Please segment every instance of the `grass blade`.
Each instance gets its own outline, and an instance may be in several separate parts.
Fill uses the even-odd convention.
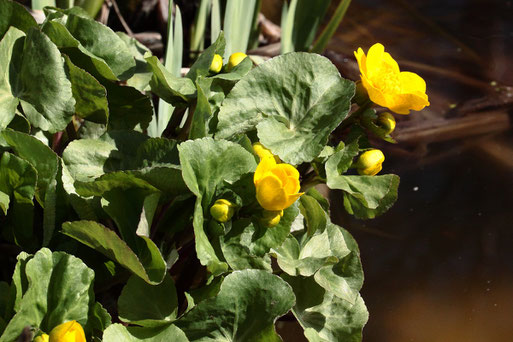
[[[204,50],[204,38],[205,34],[206,22],[208,14],[209,7],[211,0],[201,0],[199,9],[196,13],[193,24],[191,30],[191,43],[190,47],[192,56],[195,57]]]
[[[211,41],[212,43],[216,41],[218,37],[221,30],[221,12],[219,0],[212,0],[211,17]]]
[[[285,53],[294,51],[293,40],[292,36],[294,24],[294,18],[298,0],[292,0],[289,8],[285,1],[282,10],[281,25],[282,29],[281,44],[281,54],[285,54]]]
[[[336,30],[344,17],[351,2],[351,0],[341,0],[333,16],[315,43],[310,52],[318,53],[322,53],[325,49],[329,41],[336,31]]]
[[[224,29],[226,40],[225,60],[234,52],[246,52],[253,23],[253,18],[257,3],[257,0],[247,0],[243,1],[237,0],[228,0],[226,7],[224,21]]]
[[[173,1],[169,0],[169,5],[167,43],[164,64],[165,68],[175,75],[179,77],[182,64],[183,44],[183,30],[181,12],[177,5],[173,23]],[[168,123],[174,110],[174,107],[163,100],[159,99],[158,110],[158,115],[153,117],[148,128],[148,135],[155,137],[160,137],[167,126]]]
[[[54,0],[32,0],[31,5],[32,9],[35,10],[41,10],[45,7],[47,6],[51,6],[55,7],[56,5],[56,1]]]

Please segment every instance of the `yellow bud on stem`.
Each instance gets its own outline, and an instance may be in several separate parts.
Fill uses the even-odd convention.
[[[53,328],[49,335],[49,342],[86,342],[84,331],[81,325],[74,320],[67,322],[63,323]]]
[[[219,54],[215,54],[213,58],[212,62],[209,69],[211,72],[216,74],[220,72],[222,68],[223,64],[223,60],[221,56]]]
[[[264,210],[261,218],[260,221],[264,226],[269,227],[273,227],[279,224],[280,221],[283,216],[283,210],[275,211],[270,211]]]
[[[388,134],[392,133],[395,129],[396,125],[396,122],[394,117],[391,113],[387,112],[383,112],[378,115],[377,123],[379,127],[380,127]]]
[[[226,70],[229,72],[236,66],[242,62],[247,56],[245,53],[239,52],[235,52],[237,53],[233,53],[229,58],[228,65],[227,63]]]
[[[357,170],[360,175],[364,175],[373,176],[380,172],[382,168],[382,163],[384,162],[385,158],[384,154],[380,150],[376,149],[371,150],[367,151],[360,155],[356,164]]]
[[[48,335],[44,333],[42,335],[38,336],[34,339],[34,342],[49,342],[49,335]]]
[[[231,219],[234,213],[235,204],[234,206],[230,201],[223,199],[219,199],[215,201],[214,205],[212,205],[210,209],[210,213],[215,220],[222,223],[226,222]]]

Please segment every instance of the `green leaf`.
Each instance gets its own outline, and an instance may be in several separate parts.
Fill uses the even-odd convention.
[[[357,297],[355,304],[351,304],[346,301],[340,299],[326,291],[315,282],[313,278],[292,277],[284,274],[283,277],[293,288],[296,298],[296,302],[292,310],[293,313],[303,328],[305,329],[304,334],[310,342],[337,342],[341,341],[356,342],[361,342],[362,338],[362,330],[368,319],[368,312],[361,296]]]
[[[14,341],[26,326],[33,326],[47,332],[59,324],[72,320],[76,320],[87,329],[88,317],[90,305],[94,302],[94,295],[92,289],[94,278],[94,272],[90,269],[78,258],[62,252],[53,252],[44,248],[39,251],[27,262],[24,270],[28,284],[27,289],[19,302],[17,312],[7,326],[0,339],[1,342]]]
[[[280,278],[265,271],[257,270],[234,271],[223,280],[220,291],[216,297],[202,301],[175,323],[186,333],[190,341],[196,342],[217,341],[224,341],[267,342],[280,340],[275,331],[273,326],[276,319],[288,312],[294,303],[295,299],[290,287]]]
[[[218,140],[214,140],[211,138],[204,138],[191,141],[187,141],[179,145],[178,149],[184,180],[191,191],[198,197],[202,199],[202,203],[205,208],[210,204],[216,191],[216,187],[221,185],[224,182],[233,183],[239,180],[242,176],[255,170],[256,164],[254,156],[239,145],[228,141]]]
[[[350,251],[345,242],[342,233],[338,227],[330,223],[323,230],[318,232],[301,244],[292,236],[288,237],[286,242],[282,246],[275,248],[278,258],[278,265],[287,273],[294,276],[298,275],[307,276],[311,276],[323,266],[336,264],[342,258],[348,255]]]
[[[9,153],[3,153],[3,154],[0,160],[0,192],[6,194],[8,200],[10,196],[14,198],[16,202],[32,204],[32,200],[35,194],[35,189],[37,177],[37,173],[33,166],[28,162]],[[4,204],[0,199],[0,205],[3,210],[5,215],[7,215],[8,202],[6,206]]]
[[[72,86],[72,90],[73,96],[76,100],[75,111],[77,115],[86,120],[91,121],[96,123],[107,124],[108,120],[109,112],[106,89],[92,76],[84,70],[74,65],[71,61],[68,56],[64,55]]]
[[[37,170],[37,177],[36,198],[41,205],[44,205],[44,201],[47,189],[53,179],[55,179],[58,170],[59,158],[51,149],[36,138],[27,134],[10,130],[6,130],[2,132],[4,138],[7,142],[14,150],[17,155],[30,163]]]
[[[11,27],[0,42],[0,129],[5,129],[15,116],[15,112],[19,102],[18,98],[13,95],[13,86],[15,89],[15,84],[11,85],[12,79],[17,77],[19,65],[19,61],[21,61],[24,38],[24,33],[14,27]],[[0,5],[0,15],[2,10]]]
[[[151,90],[162,99],[174,106],[185,105],[188,103],[190,97],[193,97],[196,91],[194,84],[189,78],[183,78],[175,76],[165,68],[156,56],[147,56],[145,58],[153,74],[152,78],[150,82]]]
[[[349,169],[353,162],[354,157],[359,154],[358,143],[359,142],[355,141],[350,144],[346,145],[340,150],[331,155],[328,159],[325,165],[325,169],[326,175],[329,180],[335,179],[344,173]]]
[[[45,22],[42,27],[43,32],[58,46],[62,53],[68,55],[74,64],[90,73],[97,78],[102,77],[108,80],[117,81],[118,77],[114,73],[106,61],[90,52],[76,39],[71,34],[63,23],[52,20]]]
[[[72,141],[66,148],[63,153],[62,157],[72,176],[75,180],[86,181],[91,181],[104,174],[113,171],[134,169],[138,168],[134,163],[138,158],[138,149],[145,141],[149,139],[146,135],[133,131],[110,131],[98,139],[82,139]]]
[[[10,27],[15,27],[24,32],[27,32],[29,28],[38,26],[35,20],[29,12],[21,5],[13,1],[5,0],[0,0],[0,40]]]
[[[96,250],[111,259],[117,262],[124,267],[150,284],[159,284],[163,279],[166,269],[166,265],[160,254],[159,250],[151,240],[145,237],[141,237],[147,245],[147,255],[139,257],[130,249],[126,243],[122,240],[111,230],[96,222],[90,221],[65,222],[62,227],[62,232],[80,242]],[[156,262],[160,256],[161,262]]]
[[[72,88],[65,69],[64,62],[58,49],[47,36],[37,29],[33,28],[27,32],[17,87],[14,94],[20,98],[21,105],[26,116],[32,125],[53,133],[64,129],[71,120],[74,113],[75,100],[72,95]]]
[[[149,90],[149,83],[151,79],[152,75],[143,56],[150,51],[147,47],[135,39],[122,32],[115,32],[124,42],[127,46],[132,55],[135,59],[136,64],[134,74],[132,77],[127,80],[127,86],[133,87],[142,92],[143,91]]]
[[[390,186],[387,193],[382,197],[377,208],[368,208],[360,198],[356,196],[352,196],[350,193],[344,192],[344,206],[347,211],[351,214],[360,219],[371,219],[384,213],[389,209],[390,209],[397,199],[398,195],[398,188],[400,180],[398,176],[394,175],[390,175],[392,179]]]
[[[107,327],[111,325],[111,319],[112,319],[110,315],[107,311],[100,303],[96,302],[94,306],[90,309],[88,325],[93,332],[93,336],[100,336]]]
[[[224,182],[233,183],[239,180],[243,175],[254,171],[256,165],[254,157],[241,146],[227,141],[215,141],[210,138],[204,138],[182,143],[178,146],[183,178],[187,186],[197,197],[193,222],[197,255],[201,263],[209,268],[212,273],[226,271],[226,265],[220,261],[205,232],[204,214],[208,212],[210,206],[217,187],[221,186]]]
[[[338,189],[343,190],[347,197],[346,209],[357,208],[352,213],[357,212],[366,218],[365,210],[360,210],[360,207],[370,209],[370,214],[379,214],[384,212],[390,208],[397,198],[397,191],[399,183],[399,176],[390,174],[389,175],[371,176],[346,176],[340,175],[332,177],[328,175],[327,184],[330,189]]]
[[[326,144],[329,135],[348,114],[350,106],[350,101],[354,94],[354,82],[341,78],[335,66],[326,58],[318,55],[305,53],[291,53],[268,60],[251,71],[236,84],[223,102],[219,112],[216,138],[225,138],[257,128],[259,138],[262,144],[287,163],[296,164],[310,161],[319,155]]]
[[[0,58],[4,59],[3,64],[8,67],[0,72],[0,93],[2,93],[2,104],[6,107],[0,113],[6,116],[0,121],[0,126],[5,127],[13,117],[18,100],[20,101],[25,115],[34,126],[53,133],[64,129],[71,119],[74,112],[75,101],[72,96],[71,84],[67,77],[64,62],[58,49],[45,34],[35,28],[29,29],[23,45],[23,55],[20,54],[21,46],[21,32],[15,28],[11,28],[0,44]],[[38,82],[34,82],[37,78]]]
[[[177,327],[173,325],[162,327],[149,328],[143,327],[126,327],[120,324],[113,324],[107,328],[104,332],[102,340],[104,342],[138,342],[142,341],[153,342],[189,342],[184,332]]]
[[[313,235],[317,230],[324,229],[327,222],[326,213],[316,199],[312,197],[307,194],[300,197],[300,210],[306,221],[307,232],[309,236]]]
[[[178,302],[174,282],[167,273],[162,283],[158,285],[150,285],[138,277],[132,276],[124,287],[118,300],[118,311],[119,317],[122,322],[134,324],[149,327],[153,327],[167,325],[176,319],[178,308]]]
[[[128,86],[123,86],[107,81],[103,84],[107,90],[107,97],[109,108],[109,129],[114,130],[145,130],[148,126],[152,118],[154,112],[153,105],[149,96],[142,93],[136,89]]]
[[[73,37],[80,42],[83,47],[92,54],[105,62],[120,80],[126,80],[133,76],[136,65],[135,61],[129,49],[122,39],[108,27],[92,19],[70,14],[66,23],[66,27]]]

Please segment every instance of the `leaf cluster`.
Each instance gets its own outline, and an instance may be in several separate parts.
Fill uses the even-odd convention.
[[[345,210],[359,218],[372,218],[385,212],[396,199],[399,180],[396,175],[364,176],[351,175],[353,160],[367,147],[366,132],[355,123],[349,133],[334,134],[337,127],[348,121],[355,89],[354,82],[342,78],[328,59],[312,53],[292,53],[276,57],[254,68],[249,58],[229,72],[213,75],[208,72],[214,53],[223,55],[226,43],[223,34],[201,54],[184,78],[169,72],[142,44],[97,22],[79,9],[45,8],[46,20],[39,26],[21,6],[8,0],[0,0],[0,240],[22,251],[18,256],[11,282],[0,282],[0,342],[15,341],[26,326],[36,335],[66,321],[75,320],[83,326],[90,341],[280,341],[273,324],[283,315],[293,315],[304,329],[308,341],[359,341],[369,314],[359,293],[364,278],[358,247],[349,232],[330,221],[329,203],[313,186],[322,182],[343,193]],[[280,223],[270,229],[260,221],[263,210],[256,201],[253,175],[259,160],[251,146],[259,141],[283,161],[296,166],[301,173],[303,197],[285,211]],[[176,108],[161,138],[147,135],[148,125],[155,114],[153,98],[157,96]],[[229,199],[237,208],[232,220],[221,224],[212,218],[208,209],[217,199]]]

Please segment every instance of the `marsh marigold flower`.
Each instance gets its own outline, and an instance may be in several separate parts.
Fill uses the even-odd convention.
[[[280,211],[286,209],[296,201],[303,193],[299,193],[300,188],[299,177],[299,173],[296,168],[291,165],[284,163],[278,164],[273,156],[267,156],[262,158],[256,169],[254,177],[254,182],[256,189],[256,196],[259,203],[263,208],[269,211]]]
[[[426,93],[426,83],[421,77],[414,73],[408,72],[401,72],[397,63],[389,53],[385,52],[382,44],[376,43],[368,51],[367,56],[360,47],[355,53],[356,58],[360,69],[362,83],[369,95],[370,100],[379,105],[388,108],[392,111],[399,114],[409,114],[410,110],[420,110],[429,105],[428,97]]]
[[[85,335],[82,326],[74,320],[59,325],[52,329],[49,335],[49,342],[86,342]]]
[[[367,151],[360,155],[356,164],[357,169],[359,174],[362,175],[374,176],[382,170],[382,163],[384,162],[385,158],[384,154],[380,150],[376,149],[371,150]]]

